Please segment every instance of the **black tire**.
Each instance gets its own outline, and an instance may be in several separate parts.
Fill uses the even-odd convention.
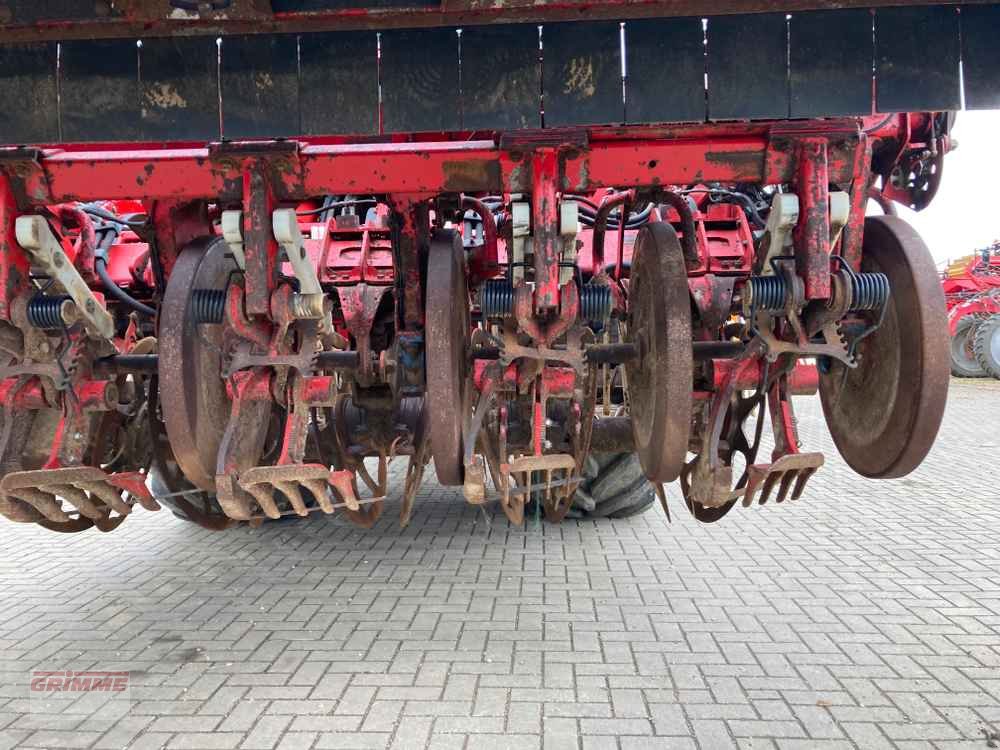
[[[955,334],[951,339],[950,343],[951,361],[951,371],[953,376],[968,378],[976,378],[985,377],[987,373],[977,359],[974,349],[975,334],[980,320],[973,316],[966,316],[958,321]]]
[[[995,378],[1000,379],[1000,314],[995,314],[980,323],[975,330],[973,348],[977,361],[986,373]]]
[[[158,461],[154,460],[148,472],[148,487],[159,503],[179,519],[213,530],[222,530],[232,525],[232,521],[225,515],[214,494],[204,492],[179,475],[162,466]],[[175,494],[189,490],[189,494],[181,495]]]
[[[652,484],[646,479],[638,457],[634,452],[614,454],[591,454],[584,467],[584,479],[575,495],[572,515],[587,518],[609,518],[620,519],[642,514],[656,502],[656,495]]]

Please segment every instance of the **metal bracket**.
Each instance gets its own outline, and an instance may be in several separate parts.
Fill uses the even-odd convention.
[[[834,248],[842,232],[848,221],[850,212],[850,197],[847,192],[839,191],[829,193],[830,219],[830,240],[829,247]]]
[[[115,333],[113,318],[104,306],[95,296],[74,266],[67,257],[44,217],[35,215],[17,217],[15,227],[17,241],[29,254],[32,258],[72,299],[89,332],[110,341]]]
[[[296,213],[293,209],[278,209],[272,213],[272,227],[275,238],[282,247],[299,283],[299,292],[296,296],[293,307],[296,312],[296,317],[318,319],[323,318],[323,306],[324,294],[314,266],[310,261],[305,248]]]
[[[242,226],[243,216],[240,210],[227,210],[222,212],[221,221],[221,227],[224,239],[228,245],[238,267],[241,271],[245,271],[246,266]]]
[[[56,202],[52,196],[47,176],[40,163],[42,153],[41,149],[25,148],[0,148],[0,173],[8,175],[11,188],[18,206],[23,209],[31,205],[48,205]]]
[[[763,258],[763,265],[760,271],[762,275],[774,275],[775,271],[771,262],[772,258],[788,254],[784,249],[791,243],[791,232],[799,220],[799,200],[797,195],[793,193],[779,193],[774,196],[762,241],[761,254]]]

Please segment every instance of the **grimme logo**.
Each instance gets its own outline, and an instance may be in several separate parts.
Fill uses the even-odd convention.
[[[30,690],[32,694],[38,693],[71,692],[96,692],[123,693],[129,689],[129,671],[78,671],[66,670],[64,671],[33,671],[30,683]]]

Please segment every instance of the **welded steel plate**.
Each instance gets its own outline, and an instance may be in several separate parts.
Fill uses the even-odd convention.
[[[142,140],[139,103],[139,49],[135,39],[66,42],[61,44],[60,71],[60,113],[63,139],[70,142],[88,142],[111,140]]]
[[[794,118],[858,115],[869,114],[872,109],[873,18],[870,10],[824,11],[794,14],[790,21],[789,41],[790,115]]]
[[[787,29],[786,14],[770,14],[710,17],[708,21],[707,33],[708,79],[708,117],[713,120],[784,118],[788,116]]]
[[[546,24],[543,28],[543,85],[545,125],[549,127],[621,123],[625,117],[622,93],[620,27],[616,22],[580,23]]]
[[[461,40],[462,112],[464,129],[516,129],[541,127],[541,93],[538,26],[533,24],[504,26],[476,26],[463,28]]]
[[[0,135],[0,143],[17,144],[56,142],[58,138],[58,117],[56,71],[56,43],[51,43],[0,45]]]
[[[295,35],[244,36],[224,37],[221,50],[221,79],[223,130],[224,137],[232,139],[289,136],[300,132],[297,39]]]
[[[218,46],[214,37],[170,37],[145,39],[140,49],[140,106],[142,135],[145,140],[216,140],[220,137],[220,111],[218,69]]]
[[[881,112],[941,110],[956,110],[960,107],[959,42],[959,16],[954,6],[921,7],[879,8],[875,16],[876,62],[876,108]]]
[[[706,115],[705,84],[705,51],[703,25],[700,18],[656,19],[630,21],[626,23],[627,76],[626,81],[626,121],[631,123],[660,122],[703,121]]]
[[[301,35],[299,42],[301,90],[304,101],[301,108],[302,134],[372,134],[378,132],[378,42],[376,33],[369,31],[355,32],[338,32]]]
[[[961,13],[962,39],[962,59],[964,82],[965,105],[967,109],[1000,109],[1000,44],[997,39],[1000,32],[1000,4],[979,6],[963,6]]]
[[[381,34],[381,72],[384,130],[388,132],[457,130],[461,127],[459,63],[459,40],[456,28],[387,31]]]

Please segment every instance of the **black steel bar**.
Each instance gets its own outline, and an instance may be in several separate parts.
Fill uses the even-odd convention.
[[[703,361],[711,359],[731,359],[736,357],[745,350],[745,345],[740,342],[702,342],[693,342],[693,354],[695,361]]]
[[[590,346],[586,351],[586,360],[595,364],[621,364],[639,357],[640,353],[637,345],[629,342],[624,344],[599,344]]]
[[[129,373],[140,374],[156,374],[158,366],[158,355],[153,354],[145,355],[114,355],[97,359],[94,367],[100,372],[125,374]]]
[[[359,365],[358,351],[326,351],[318,354],[316,363],[318,369],[324,370],[333,369],[357,369]]]

